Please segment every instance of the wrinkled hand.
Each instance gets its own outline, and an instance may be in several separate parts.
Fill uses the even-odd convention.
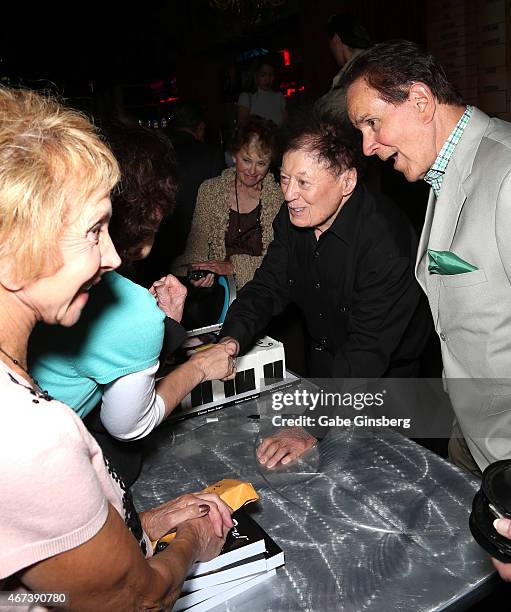
[[[203,262],[198,262],[190,264],[189,269],[193,270],[198,269],[209,270],[213,274],[209,274],[205,277],[196,281],[190,281],[193,286],[200,287],[211,287],[214,282],[214,274],[223,275],[234,275],[234,267],[231,261],[225,260],[210,260]]]
[[[178,534],[184,534],[189,535],[195,541],[196,547],[195,561],[208,561],[216,557],[221,551],[225,541],[229,529],[224,526],[221,537],[214,531],[210,522],[205,518],[198,518],[186,522],[178,528]]]
[[[492,558],[492,562],[499,574],[502,579],[507,582],[511,582],[511,563],[504,563],[496,559]],[[494,526],[497,532],[504,537],[511,539],[511,519],[498,519],[494,521]]]
[[[279,464],[286,465],[298,458],[316,443],[316,438],[300,427],[285,429],[278,433],[263,439],[256,452],[257,457],[259,462],[269,468],[273,468]]]
[[[236,347],[234,343],[220,343],[206,349],[197,351],[190,357],[190,361],[201,370],[203,376],[202,381],[218,379],[223,380],[230,380],[234,378],[236,374],[236,363],[235,356]]]
[[[231,517],[232,511],[228,505],[223,502],[217,494],[199,492],[183,495],[168,501],[158,507],[139,513],[143,528],[151,540],[156,540],[186,521],[207,516],[212,526],[214,533],[219,537],[223,537],[224,528],[230,529],[233,525]]]
[[[178,322],[182,320],[183,311],[187,293],[186,287],[174,276],[170,274],[157,281],[155,281],[149,291],[156,299],[159,307],[165,314]]]

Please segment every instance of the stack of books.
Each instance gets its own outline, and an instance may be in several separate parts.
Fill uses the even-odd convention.
[[[276,569],[284,564],[284,555],[282,550],[254,519],[242,508],[232,514],[234,525],[227,537],[226,542],[219,556],[211,561],[196,563],[190,572],[183,585],[182,593],[173,608],[173,612],[188,610],[195,612],[204,612],[266,580],[276,574]]]

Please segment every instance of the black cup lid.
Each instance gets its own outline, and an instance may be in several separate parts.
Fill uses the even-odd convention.
[[[477,543],[489,553],[493,557],[505,563],[511,563],[511,540],[505,538],[498,533],[493,526],[493,523],[496,518],[489,509],[488,500],[481,490],[475,495],[472,506],[472,511],[469,521],[469,526],[472,534]]]

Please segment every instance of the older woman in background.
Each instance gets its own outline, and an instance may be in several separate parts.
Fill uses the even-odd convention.
[[[107,231],[111,212],[109,193],[119,176],[116,160],[84,117],[32,92],[0,88],[0,380],[0,463],[3,472],[0,481],[1,548],[0,553],[0,590],[25,588],[36,591],[69,593],[69,609],[126,610],[171,607],[179,593],[183,579],[193,561],[212,558],[221,550],[227,528],[232,525],[228,509],[218,498],[207,495],[182,497],[137,516],[128,490],[75,413],[40,389],[27,371],[27,342],[36,322],[74,326],[89,299],[90,289],[121,263]],[[150,541],[176,527],[176,537],[166,550],[153,559]]]
[[[251,280],[273,238],[272,222],[283,200],[282,192],[269,171],[270,163],[275,152],[275,139],[274,126],[262,119],[252,118],[236,131],[231,147],[236,166],[226,170],[218,177],[205,181],[199,189],[192,227],[185,252],[173,262],[172,271],[179,276],[187,275],[188,270],[200,269],[210,271],[206,277],[192,283],[200,287],[213,285],[215,273],[221,275],[235,275],[237,287],[241,288],[247,281]]]
[[[40,325],[34,332],[29,351],[30,371],[43,387],[55,397],[69,405],[83,418],[87,417],[86,423],[129,484],[135,480],[141,467],[141,455],[136,447],[125,443],[143,438],[159,425],[195,386],[206,380],[225,378],[233,373],[233,361],[228,350],[221,346],[198,352],[187,361],[156,382],[155,376],[158,369],[165,327],[167,331],[166,352],[179,346],[186,336],[180,324],[187,289],[175,278],[170,275],[153,284],[152,292],[159,302],[145,289],[117,272],[105,275],[102,283],[91,289],[91,303],[87,305],[79,322],[70,329]],[[165,137],[137,125],[120,122],[104,123],[103,130],[121,167],[121,183],[112,195],[111,235],[123,262],[122,272],[129,271],[131,264],[149,255],[161,219],[171,211],[174,202],[176,179],[172,146]],[[101,423],[113,439],[102,431]]]

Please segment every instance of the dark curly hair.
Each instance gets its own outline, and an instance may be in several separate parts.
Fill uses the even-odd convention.
[[[155,234],[163,218],[173,211],[178,184],[176,162],[173,148],[169,139],[158,132],[142,127],[135,123],[121,120],[110,120],[100,123],[101,131],[111,148],[119,164],[121,171],[121,179],[111,195],[113,213],[109,228],[113,242],[124,264],[137,259],[142,245]]]
[[[421,82],[427,85],[437,100],[441,103],[456,105],[463,105],[463,98],[448,80],[443,68],[430,53],[413,42],[405,40],[390,40],[376,45],[358,55],[349,65],[337,86],[346,89],[358,78],[364,78],[368,85],[377,91],[382,100],[395,105],[403,103],[408,97],[411,85],[416,82]]]
[[[311,115],[296,116],[293,122],[286,125],[283,134],[281,147],[283,154],[292,151],[304,151],[311,155],[317,162],[326,167],[329,171],[338,176],[348,169],[355,168],[359,177],[363,175],[365,168],[365,161],[362,153],[360,133],[345,121],[330,122],[321,117]]]
[[[244,146],[248,146],[255,137],[258,141],[258,148],[262,154],[267,155],[273,160],[276,152],[276,137],[277,127],[272,121],[255,116],[250,116],[247,122],[238,126],[233,135],[230,145],[230,152],[234,154],[238,153]]]

